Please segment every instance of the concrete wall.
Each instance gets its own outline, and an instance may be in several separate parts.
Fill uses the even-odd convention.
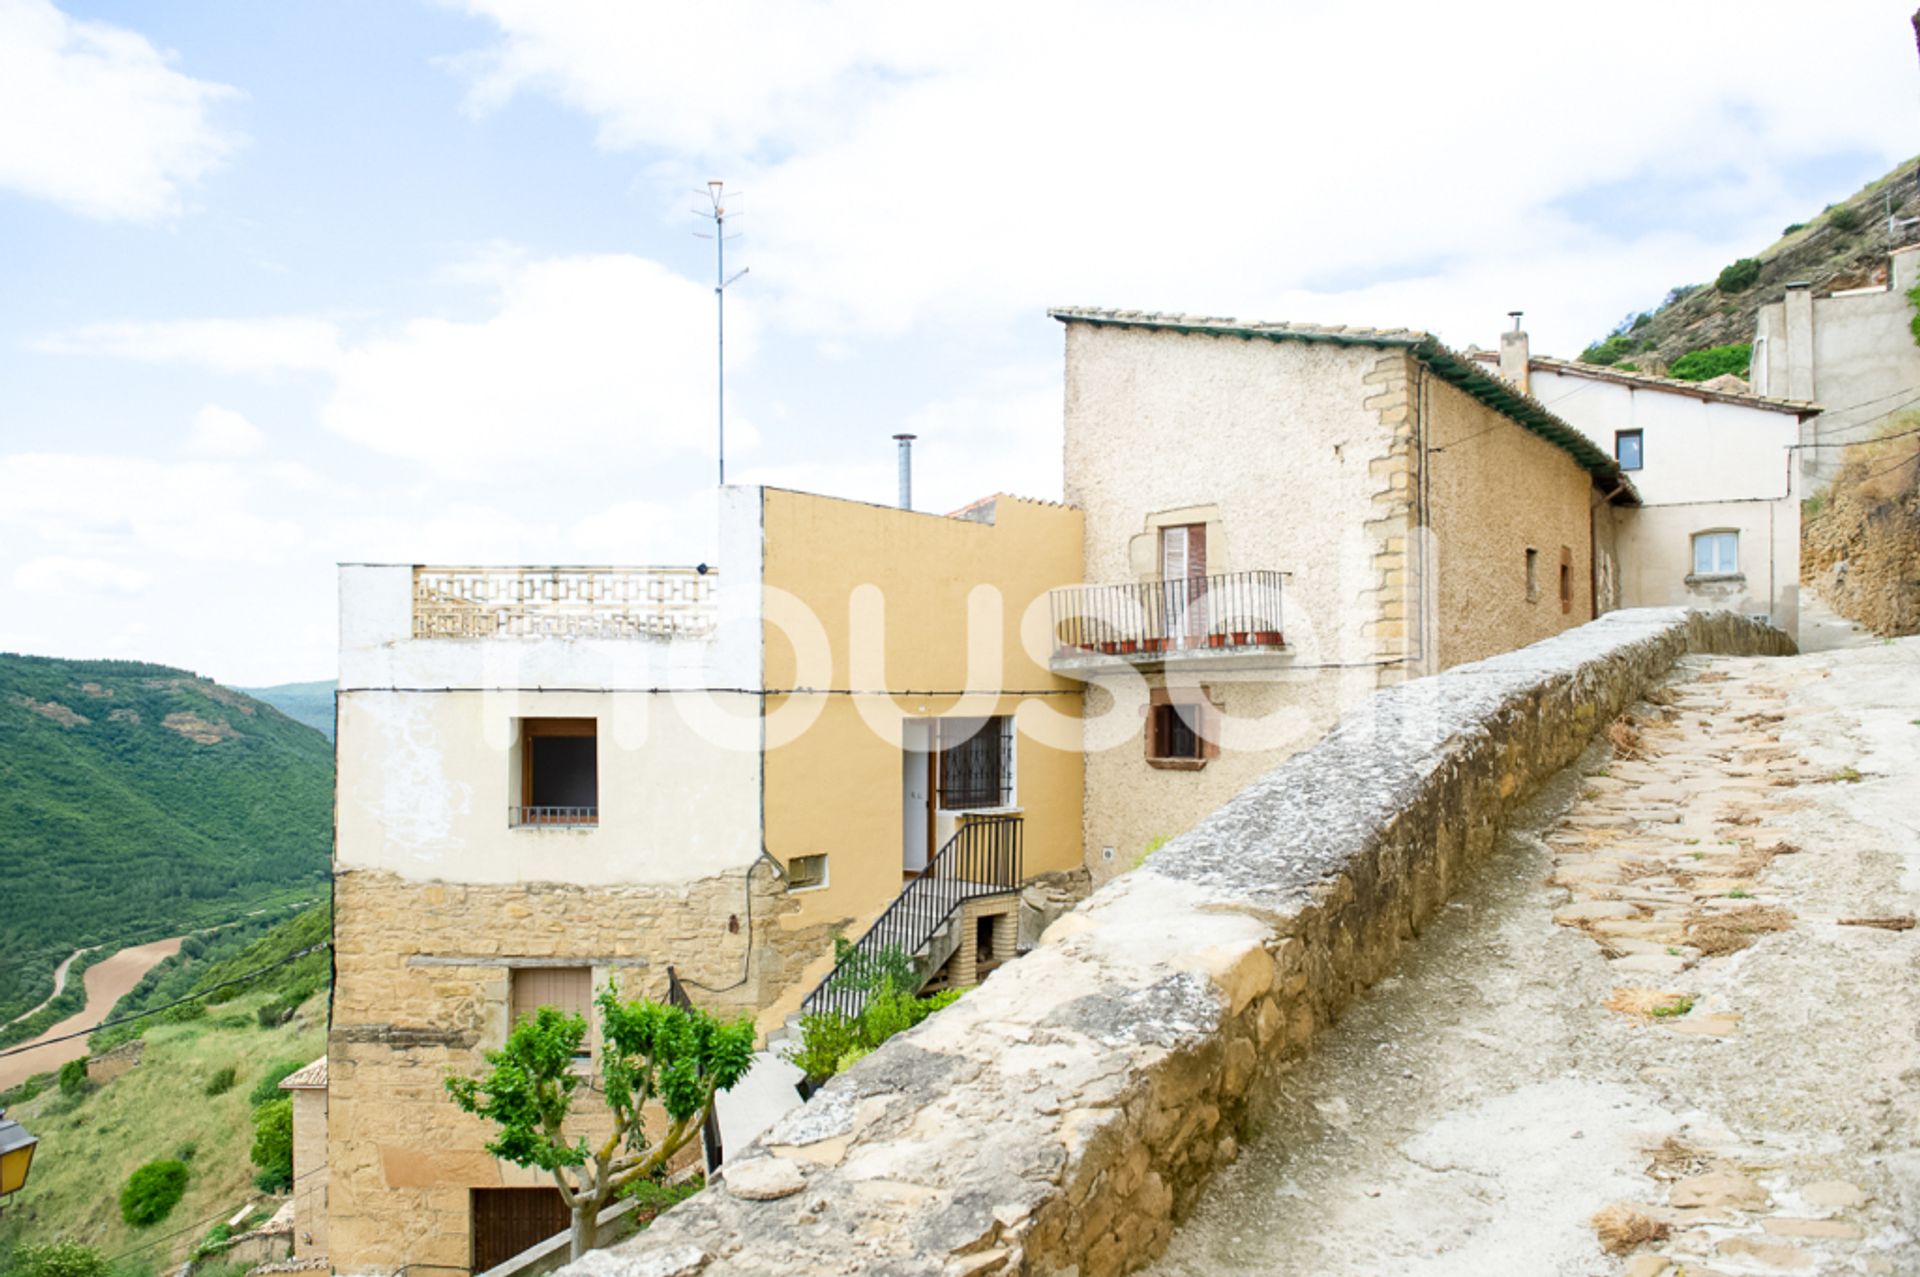
[[[1792,649],[1783,635],[1724,614],[1624,611],[1521,651],[1382,691],[1318,745],[1286,762],[1126,878],[1109,885],[1049,930],[1041,950],[1002,970],[959,1003],[861,1061],[729,1162],[723,1182],[668,1213],[636,1240],[589,1257],[568,1271],[628,1277],[787,1275],[857,1270],[909,1274],[1122,1274],[1150,1263],[1213,1172],[1236,1157],[1253,1096],[1367,984],[1381,977],[1524,798],[1688,649],[1770,654]]]
[[[325,1086],[299,1088],[291,1092],[295,1175],[293,1253],[298,1258],[329,1255],[327,1227],[328,1195],[327,1151],[329,1095]]]
[[[1784,299],[1761,307],[1757,315],[1752,384],[1761,393],[1816,400],[1825,411],[1805,426],[1802,443],[1860,439],[1890,413],[1912,409],[1911,399],[1920,394],[1920,351],[1908,328],[1914,312],[1905,295],[1920,279],[1920,246],[1909,246],[1890,255],[1890,289],[1814,298],[1807,289],[1788,289]],[[1809,495],[1825,486],[1838,470],[1843,450],[1818,447],[1801,452],[1801,469]]]
[[[1421,389],[1428,447],[1425,498],[1432,530],[1432,653],[1424,667],[1433,671],[1476,660],[1548,637],[1592,618],[1592,507],[1599,499],[1589,476],[1564,450],[1535,435],[1450,384],[1428,376]],[[1558,579],[1563,553],[1571,572],[1571,607],[1562,611]],[[1528,549],[1537,552],[1537,591],[1528,592]]]

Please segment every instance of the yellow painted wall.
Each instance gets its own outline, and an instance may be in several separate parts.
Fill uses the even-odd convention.
[[[855,933],[899,893],[902,885],[902,764],[897,722],[904,717],[1016,714],[1016,804],[1024,817],[1024,868],[1030,876],[1081,864],[1080,685],[1050,674],[1046,591],[1080,580],[1082,557],[1081,513],[1056,504],[998,497],[991,524],[767,488],[765,495],[764,583],[770,596],[765,655],[769,737],[765,761],[765,837],[768,850],[784,864],[796,855],[828,854],[829,885],[792,894],[802,908],[782,921],[795,928],[844,919]],[[776,623],[783,591],[817,620],[827,659],[818,663]],[[986,696],[962,698],[969,683],[969,599],[981,623],[972,627],[977,684]],[[998,590],[998,612],[974,591],[983,584]],[[796,738],[783,740],[792,714],[808,722]],[[1022,619],[1039,602],[1027,624],[1032,650],[1022,641]]]
[[[1569,454],[1451,385],[1429,375],[1423,387],[1428,448],[1427,496],[1437,557],[1434,563],[1437,660],[1431,668],[1443,669],[1521,647],[1591,620],[1592,502],[1597,499],[1590,477]],[[1571,550],[1572,609],[1561,611],[1558,580],[1561,546]],[[1526,549],[1539,550],[1539,594],[1530,600],[1526,580]]]

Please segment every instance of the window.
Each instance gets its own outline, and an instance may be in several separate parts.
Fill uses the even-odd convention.
[[[512,823],[518,826],[551,825],[593,825],[598,823],[597,720],[586,718],[527,718],[520,721],[520,803],[512,811]]]
[[[987,718],[938,719],[938,807],[950,811],[1013,806],[1014,774],[1012,717],[1006,715]]]
[[[1643,433],[1640,429],[1615,432],[1615,455],[1621,469],[1627,471],[1637,471],[1643,467]]]
[[[1734,531],[1699,532],[1693,536],[1693,574],[1697,576],[1728,576],[1738,574],[1738,533]]]
[[[578,1014],[592,1024],[591,1006],[593,994],[592,970],[588,966],[548,967],[516,967],[510,971],[511,1024],[517,1024],[544,1006],[551,1006],[565,1014]],[[590,1033],[574,1056],[578,1059],[590,1058]]]
[[[1530,547],[1525,550],[1525,576],[1526,596],[1529,602],[1537,601],[1540,597],[1539,574],[1539,551],[1535,548]]]
[[[1572,560],[1570,547],[1562,546],[1560,550],[1559,575],[1559,599],[1562,614],[1571,613],[1572,601]]]
[[[1198,769],[1217,754],[1214,738],[1213,707],[1203,691],[1155,689],[1149,706],[1146,737],[1147,760],[1151,766],[1176,769]]]
[[[797,890],[826,886],[827,882],[828,856],[823,854],[793,856],[787,864],[790,889]]]

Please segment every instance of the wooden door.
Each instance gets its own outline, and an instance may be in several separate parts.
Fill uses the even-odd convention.
[[[473,1273],[482,1273],[544,1241],[571,1228],[571,1216],[555,1187],[471,1189],[471,1265]]]
[[[1161,550],[1161,573],[1164,604],[1167,615],[1166,636],[1179,646],[1200,646],[1208,630],[1207,603],[1205,596],[1205,579],[1207,574],[1206,524],[1171,525],[1162,529]]]

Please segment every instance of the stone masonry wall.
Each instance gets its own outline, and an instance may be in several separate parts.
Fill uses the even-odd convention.
[[[550,1183],[486,1154],[487,1127],[456,1109],[442,1085],[450,1070],[475,1075],[484,1067],[482,1053],[503,1043],[508,1027],[511,972],[519,966],[572,959],[594,968],[595,988],[616,977],[623,993],[665,999],[669,961],[684,980],[723,992],[690,989],[695,1001],[721,1015],[751,1013],[778,994],[794,968],[813,956],[794,947],[827,948],[830,936],[782,929],[778,917],[792,908],[779,873],[763,861],[752,873],[751,923],[743,874],[736,872],[676,887],[579,887],[557,884],[483,885],[411,882],[377,871],[342,871],[335,879],[335,978],[329,1046],[329,1251],[339,1272],[390,1272],[403,1264],[466,1267],[469,1261],[470,1188]]]
[[[1793,649],[1785,635],[1728,613],[1624,611],[1518,651],[1382,691],[1317,745],[1285,762],[1133,873],[1110,884],[1051,927],[1036,952],[1002,969],[959,1002],[855,1065],[746,1149],[731,1150],[723,1181],[667,1214],[637,1240],[589,1256],[567,1271],[628,1277],[875,1272],[973,1277],[998,1273],[1110,1277],[1151,1263],[1213,1171],[1234,1158],[1253,1097],[1279,1061],[1304,1050],[1358,991],[1384,975],[1532,788],[1575,758],[1595,733],[1686,651],[1781,655]]]

